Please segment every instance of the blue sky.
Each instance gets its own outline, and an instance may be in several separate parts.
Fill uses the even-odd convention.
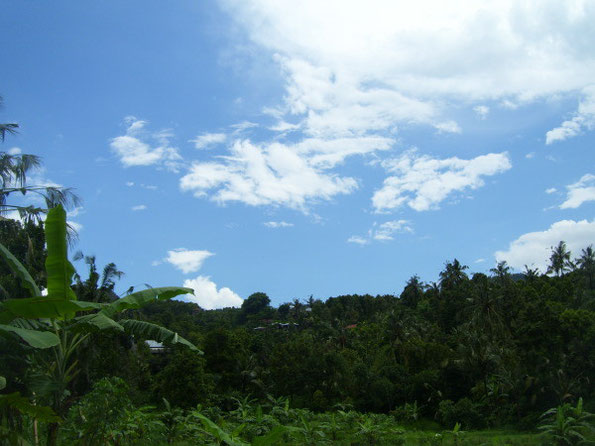
[[[126,273],[118,288],[185,284],[195,289],[194,300],[207,309],[238,304],[252,292],[265,291],[276,305],[297,298],[323,298],[346,293],[400,293],[407,279],[416,273],[425,281],[436,281],[445,261],[457,258],[473,271],[486,272],[502,259],[521,272],[526,264],[544,270],[551,246],[564,239],[574,254],[595,241],[595,28],[595,4],[586,1],[476,2],[445,6],[445,2],[350,2],[220,1],[165,3],[148,0],[120,2],[2,2],[0,92],[5,102],[0,121],[20,123],[20,134],[7,137],[1,150],[41,155],[46,168],[33,176],[30,183],[71,185],[84,201],[69,217],[80,229],[77,249],[96,256],[100,265],[113,261]]]

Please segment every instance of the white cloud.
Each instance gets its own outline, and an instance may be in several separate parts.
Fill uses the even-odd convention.
[[[395,220],[393,221],[388,221],[379,225],[373,229],[372,234],[372,238],[376,240],[385,241],[394,239],[393,235],[396,233],[412,233],[413,230],[409,221],[405,220]]]
[[[482,263],[483,263],[487,260],[484,258],[479,258],[473,262],[477,264]]]
[[[80,206],[79,207],[75,207],[75,208],[67,212],[67,216],[72,218],[76,217],[81,214],[85,213],[84,207]]]
[[[168,255],[164,260],[172,265],[186,274],[198,271],[202,266],[203,262],[208,258],[214,254],[205,250],[188,250],[184,248],[180,248],[174,250],[168,251]]]
[[[595,201],[595,175],[591,174],[585,174],[579,181],[566,187],[568,191],[566,200],[560,205],[560,209],[573,209],[577,208],[587,201]]]
[[[348,242],[363,245],[369,244],[372,240],[381,241],[387,241],[394,240],[394,235],[397,233],[412,233],[414,232],[410,221],[406,220],[392,220],[394,221],[389,221],[379,224],[375,222],[370,230],[369,229],[366,237],[356,236],[352,236],[347,240]]]
[[[300,124],[307,135],[354,135],[391,129],[397,123],[421,123],[457,131],[459,126],[444,124],[452,103],[497,101],[508,108],[566,93],[573,94],[593,83],[595,68],[594,28],[595,6],[586,1],[546,2],[519,2],[515,0],[503,0],[496,2],[445,2],[438,0],[422,0],[411,3],[379,0],[370,5],[355,1],[334,0],[323,2],[312,0],[289,2],[227,0],[223,5],[246,31],[253,43],[275,55],[285,78],[285,102],[278,108],[280,121],[296,122],[285,117],[301,118]]]
[[[18,147],[12,147],[12,148],[8,150],[8,154],[11,155],[20,155],[22,152],[20,148]]]
[[[241,307],[243,299],[229,288],[225,287],[217,289],[217,285],[206,276],[199,276],[194,279],[185,280],[183,286],[194,289],[194,294],[190,295],[185,295],[182,299],[196,303],[201,307],[208,310],[219,308],[234,307]]]
[[[535,156],[535,152],[530,152],[525,155],[525,158],[530,159],[534,158]]]
[[[124,184],[129,187],[135,186],[134,185],[135,183],[131,181],[129,181]]]
[[[473,111],[477,114],[479,118],[483,120],[486,119],[486,118],[489,113],[490,109],[488,106],[484,105],[478,105],[473,108]]]
[[[143,204],[139,205],[136,205],[131,208],[132,211],[139,211],[146,210],[147,208],[147,206]]]
[[[469,189],[476,189],[484,185],[482,177],[495,175],[511,168],[511,164],[507,153],[493,153],[466,160],[455,157],[440,160],[424,155],[418,156],[415,150],[411,150],[404,153],[401,157],[384,161],[382,164],[388,172],[395,175],[385,178],[382,188],[375,192],[372,199],[374,209],[378,212],[391,210],[406,205],[417,211],[424,211],[437,208],[439,204],[451,194]]]
[[[539,268],[542,272],[546,271],[551,253],[551,247],[556,245],[561,241],[565,241],[569,250],[575,255],[579,254],[582,249],[593,243],[595,239],[595,220],[590,222],[586,220],[577,221],[569,220],[564,220],[553,223],[547,230],[528,233],[522,235],[511,243],[507,251],[496,251],[495,256],[498,262],[505,260],[513,267],[520,270],[526,265]]]
[[[590,85],[582,90],[583,97],[579,104],[578,109],[572,118],[563,122],[560,126],[551,130],[546,133],[546,144],[551,144],[558,141],[563,141],[578,135],[585,129],[592,130],[595,126],[595,85]]]
[[[210,196],[212,200],[222,203],[236,201],[255,206],[264,205],[281,205],[305,211],[311,202],[319,200],[329,200],[336,195],[349,193],[357,188],[357,183],[353,178],[341,177],[326,171],[306,156],[296,153],[295,149],[280,143],[273,143],[263,146],[256,145],[246,140],[238,140],[230,147],[230,155],[223,157],[218,161],[193,163],[188,173],[181,178],[180,186],[183,191],[191,191],[198,197]]]
[[[236,135],[238,135],[244,132],[249,129],[254,128],[259,126],[259,124],[253,122],[247,121],[242,121],[242,122],[235,124],[231,125],[230,127],[235,130],[232,132]]]
[[[440,133],[461,133],[462,131],[460,127],[456,122],[451,120],[452,121],[447,121],[434,124],[434,127],[439,130]]]
[[[216,144],[220,144],[226,141],[227,136],[223,133],[204,133],[198,136],[194,140],[190,140],[195,144],[195,149],[203,149]]]
[[[289,223],[284,221],[278,221],[280,222],[274,221],[269,221],[264,223],[264,225],[270,228],[278,228],[293,227],[294,225],[293,223]]]
[[[110,144],[111,149],[119,158],[124,167],[156,165],[163,165],[169,169],[175,171],[179,170],[181,158],[176,148],[170,146],[169,141],[172,135],[167,131],[162,131],[148,135],[145,130],[146,122],[131,116],[124,119],[127,126],[125,135],[119,136],[111,139]],[[156,146],[154,147],[146,141],[149,138],[155,140]]]
[[[553,188],[549,188],[545,190],[545,193],[548,194],[552,194],[558,191],[556,190],[558,189],[551,187]]]
[[[79,232],[83,229],[83,225],[79,223],[74,221],[68,220],[67,223],[70,227],[78,233]]]
[[[369,244],[370,240],[366,238],[358,236],[352,236],[348,238],[347,242],[356,244],[363,245]]]

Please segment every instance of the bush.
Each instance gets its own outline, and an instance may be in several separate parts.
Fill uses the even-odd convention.
[[[124,440],[132,441],[136,440],[143,441],[153,440],[161,436],[164,426],[143,408],[136,409],[129,397],[129,387],[121,378],[111,377],[102,379],[95,384],[92,391],[87,394],[76,404],[69,411],[63,432],[67,444],[91,445],[96,444],[118,444]]]
[[[445,428],[452,428],[458,421],[464,429],[475,428],[480,428],[484,426],[483,419],[478,409],[477,405],[467,398],[461,398],[456,404],[450,400],[444,400],[440,402],[438,412],[439,419]]]

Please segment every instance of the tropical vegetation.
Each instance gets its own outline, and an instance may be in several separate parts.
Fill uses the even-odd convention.
[[[344,295],[323,299],[291,297],[276,307],[262,290],[246,298],[240,308],[209,310],[174,298],[193,291],[187,288],[165,287],[115,293],[123,274],[113,262],[101,268],[93,255],[75,254],[72,261],[83,261],[86,272],[77,273],[69,259],[64,200],[49,200],[34,213],[45,218],[0,221],[0,444],[49,444],[114,445],[137,444],[248,444],[443,445],[458,444],[579,445],[594,441],[592,412],[595,404],[595,255],[592,246],[586,246],[575,259],[563,241],[552,248],[549,268],[544,273],[530,268],[515,274],[505,262],[498,263],[488,274],[473,273],[457,259],[446,262],[437,283],[427,283],[414,274],[400,293],[380,296]],[[25,154],[4,164],[3,198],[9,197],[15,180],[26,184],[27,161]]]

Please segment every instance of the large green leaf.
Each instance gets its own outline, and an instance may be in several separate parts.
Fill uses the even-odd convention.
[[[8,325],[0,324],[0,331],[11,332],[15,334],[31,346],[35,348],[49,348],[58,345],[60,341],[57,335],[48,331],[30,330]]]
[[[107,305],[103,312],[110,316],[128,309],[137,309],[142,307],[147,304],[156,300],[166,300],[182,294],[187,294],[195,292],[191,288],[175,287],[160,287],[156,288],[151,288],[134,293],[119,299]]]
[[[60,422],[61,420],[50,407],[38,406],[33,404],[26,398],[22,396],[17,392],[9,394],[0,395],[0,409],[11,408],[16,409],[20,412],[40,421],[45,422]]]
[[[123,331],[125,329],[122,326],[102,312],[98,312],[100,313],[96,313],[77,317],[74,318],[75,323],[72,327],[75,331],[83,329],[90,330],[98,330],[115,329],[119,331]]]
[[[6,383],[6,378],[2,376],[0,376],[0,390],[4,389],[6,387],[7,381]]]
[[[12,271],[21,279],[23,283],[30,291],[33,296],[40,296],[41,293],[35,282],[27,270],[5,246],[0,243],[0,256],[5,260]]]
[[[172,331],[158,325],[143,321],[127,319],[125,320],[120,320],[119,324],[124,327],[125,331],[128,333],[141,338],[154,340],[160,342],[169,343],[173,344],[178,343],[184,345],[197,352],[202,353],[199,349],[190,342]]]
[[[9,299],[0,303],[0,323],[7,323],[16,318],[22,317],[27,319],[46,318],[61,318],[68,314],[73,314],[78,311],[87,311],[102,308],[104,304],[92,302],[63,299],[52,297],[39,296],[41,297],[18,299]]]
[[[71,287],[72,279],[75,272],[74,268],[67,258],[67,236],[66,213],[62,207],[59,205],[48,212],[45,224],[45,228],[47,248],[47,256],[45,264],[47,274],[48,296],[61,299],[76,300],[76,296]],[[74,316],[71,313],[69,317]]]

